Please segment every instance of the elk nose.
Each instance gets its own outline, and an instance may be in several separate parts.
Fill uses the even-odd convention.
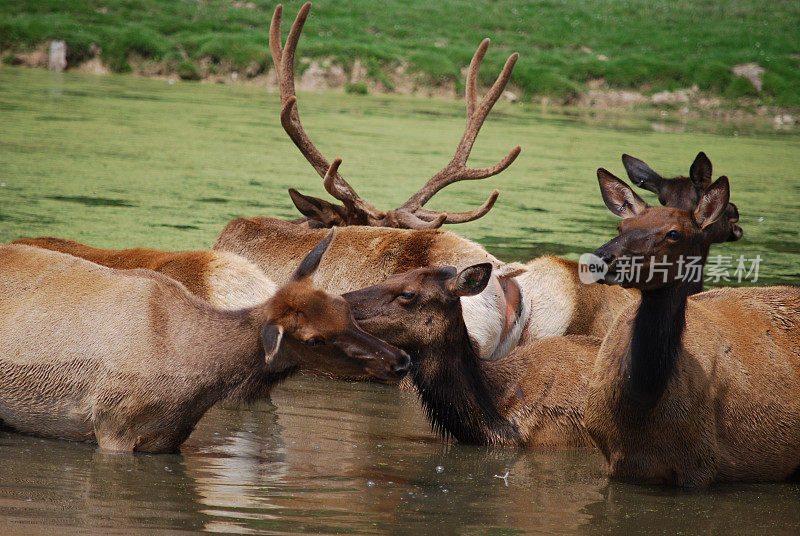
[[[391,371],[399,375],[405,374],[408,370],[410,366],[411,362],[411,358],[405,351],[401,351],[399,356],[397,362],[391,366]]]

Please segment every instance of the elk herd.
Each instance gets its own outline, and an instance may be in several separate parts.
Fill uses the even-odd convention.
[[[597,172],[601,196],[609,210],[621,219],[617,236],[594,252],[608,269],[594,285],[581,281],[577,262],[546,256],[524,264],[501,262],[478,244],[438,227],[482,218],[496,204],[497,189],[480,208],[461,213],[436,212],[423,207],[439,190],[456,181],[488,178],[508,168],[520,154],[519,145],[493,166],[476,170],[465,165],[481,126],[510,79],[518,54],[512,54],[483,100],[477,99],[478,71],[489,41],[481,42],[466,77],[466,129],[451,161],[401,206],[384,212],[360,197],[339,172],[341,160],[327,161],[302,128],[294,86],[295,51],[311,4],[305,4],[282,45],[280,5],[275,9],[268,41],[278,75],[282,126],[340,205],[290,190],[290,197],[304,218],[289,222],[263,216],[230,220],[210,251],[105,250],[58,238],[21,239],[0,247],[0,424],[14,430],[47,437],[96,442],[102,450],[176,452],[205,412],[221,398],[241,403],[269,396],[270,388],[298,370],[317,370],[338,378],[374,378],[415,389],[435,431],[460,442],[507,448],[596,448],[605,455],[612,479],[696,487],[724,481],[774,481],[798,476],[800,465],[800,289],[790,286],[702,289],[702,280],[686,282],[677,271],[680,256],[695,256],[704,264],[713,243],[737,240],[743,235],[726,176],[713,181],[711,161],[701,151],[685,177],[663,178],[640,160],[623,154],[623,164],[632,183],[657,194],[661,206],[649,206],[630,186],[601,167]],[[646,281],[620,278],[625,257],[664,263],[663,277]]]

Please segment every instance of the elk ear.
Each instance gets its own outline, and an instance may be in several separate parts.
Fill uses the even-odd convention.
[[[658,194],[663,183],[664,179],[644,162],[627,154],[622,154],[622,161],[630,180],[636,185],[652,192]]]
[[[322,257],[335,237],[336,229],[332,228],[323,240],[318,243],[306,256],[302,261],[292,276],[292,280],[298,280],[307,277],[311,277],[314,273],[319,265]]]
[[[701,151],[699,152],[691,166],[690,171],[690,178],[695,186],[700,189],[703,190],[707,189],[712,182],[712,165],[705,153]]]
[[[294,205],[303,215],[310,219],[320,223],[325,227],[344,226],[346,223],[340,212],[344,208],[319,198],[303,195],[292,187],[288,191]]]
[[[730,195],[729,182],[727,177],[723,176],[718,179],[703,193],[693,214],[693,218],[696,224],[703,230],[719,219],[726,211],[729,201]]]
[[[481,263],[465,268],[444,284],[449,292],[459,297],[476,295],[483,291],[489,282],[493,267],[491,263]]]
[[[262,342],[265,352],[265,361],[269,363],[277,353],[281,343],[284,331],[282,326],[266,322],[262,328],[261,336]]]
[[[637,215],[649,206],[626,184],[618,178],[603,168],[598,168],[597,174],[603,199],[610,211],[621,218],[628,218]]]

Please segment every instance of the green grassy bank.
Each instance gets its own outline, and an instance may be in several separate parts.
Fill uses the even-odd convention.
[[[369,78],[392,85],[390,73],[403,63],[428,84],[462,84],[461,68],[467,64],[481,37],[491,37],[495,44],[486,57],[482,81],[489,83],[511,50],[522,53],[512,83],[527,98],[543,94],[567,101],[586,89],[591,81],[605,80],[604,88],[633,89],[646,93],[698,86],[701,90],[733,100],[750,99],[756,104],[800,107],[800,3],[794,0],[776,0],[768,3],[758,0],[594,0],[492,1],[450,0],[435,3],[424,0],[321,0],[315,4],[300,45],[300,57],[333,59],[349,70],[357,58],[366,67]],[[50,39],[67,40],[70,64],[77,65],[91,56],[99,45],[104,63],[117,72],[129,70],[132,55],[154,63],[168,71],[194,76],[203,62],[206,69],[235,68],[256,75],[268,67],[266,31],[275,2],[263,0],[107,0],[7,0],[0,4],[0,48],[17,51],[36,46]],[[764,68],[763,89],[759,94],[749,81],[731,74],[733,65],[754,62]],[[293,18],[301,2],[286,2],[286,18]]]

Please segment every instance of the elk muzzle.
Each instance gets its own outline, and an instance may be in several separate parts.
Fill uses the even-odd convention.
[[[356,328],[347,331],[332,344],[343,352],[361,368],[373,376],[385,380],[399,380],[408,372],[411,362],[410,356],[404,351],[368,334],[360,329]]]

